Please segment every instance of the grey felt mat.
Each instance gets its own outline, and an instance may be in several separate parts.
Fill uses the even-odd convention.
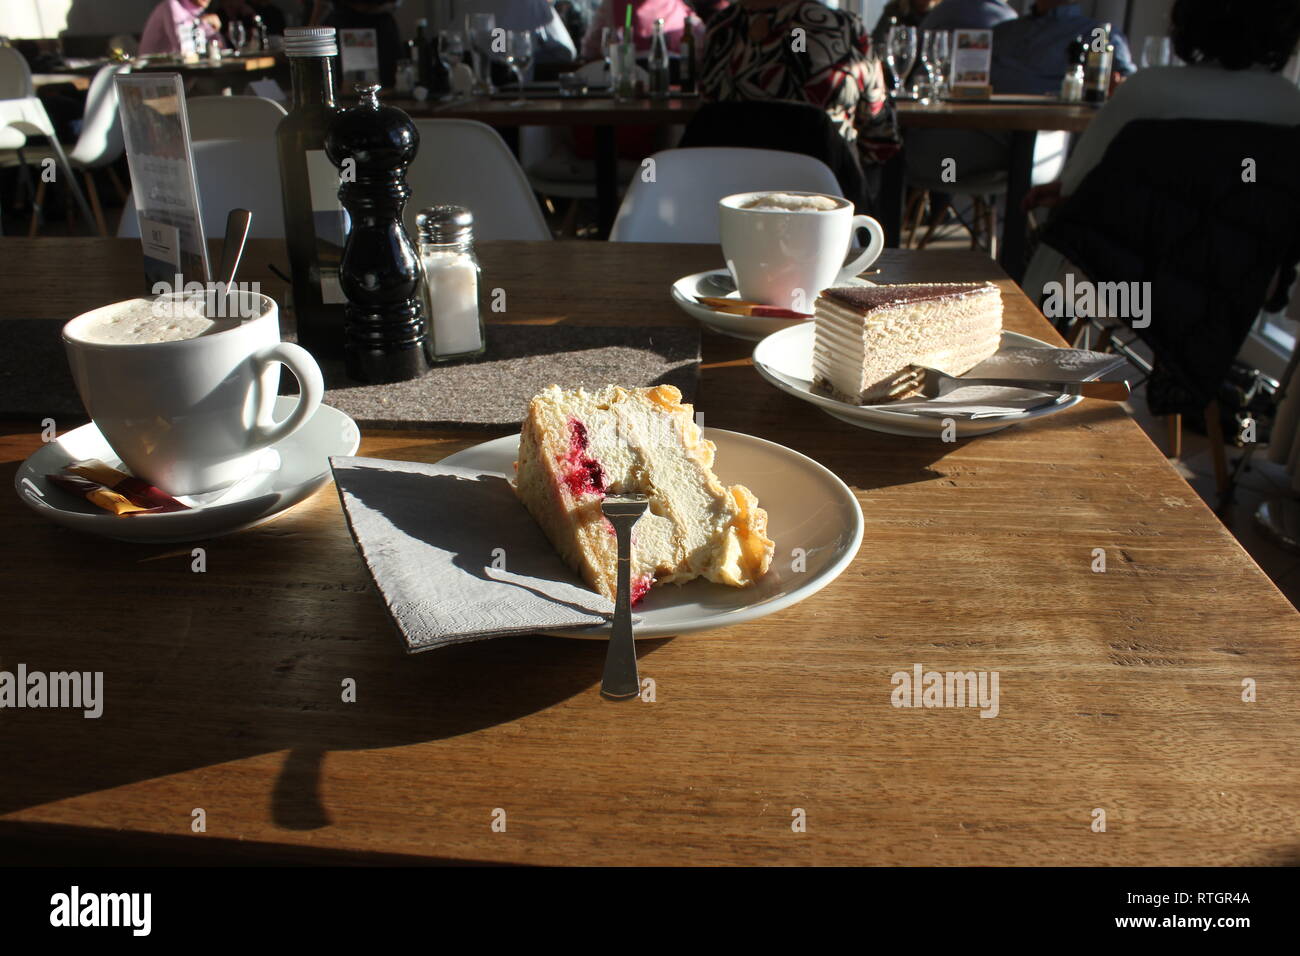
[[[676,385],[688,403],[694,400],[698,380],[700,349],[699,329],[680,327],[631,328],[627,327],[489,325],[487,353],[478,360],[439,366],[417,381],[364,387],[348,381],[341,362],[322,362],[327,388],[324,402],[352,416],[361,426],[392,427],[465,425],[485,428],[515,426],[521,422],[529,399],[548,385],[596,387],[613,383],[634,387],[664,384]],[[53,417],[61,430],[65,419],[86,419],[72,380],[56,321],[15,319],[0,322],[0,417]],[[281,379],[292,390],[293,376],[286,374]]]

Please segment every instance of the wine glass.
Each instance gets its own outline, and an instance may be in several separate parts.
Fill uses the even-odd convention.
[[[949,31],[926,31],[923,58],[927,69],[934,98],[939,100],[946,94],[947,76],[951,63],[951,35]]]
[[[243,21],[236,19],[231,19],[227,25],[227,36],[233,51],[236,56],[240,55],[247,41],[247,31]]]
[[[894,98],[899,98],[905,80],[915,64],[918,53],[917,29],[911,26],[895,25],[889,32],[886,48],[886,61],[891,72]]]
[[[1168,66],[1171,61],[1171,42],[1168,36],[1149,36],[1144,39],[1141,56],[1141,64],[1143,68],[1154,66]]]
[[[467,17],[469,46],[474,68],[479,87],[483,93],[490,94],[492,90],[490,60],[493,35],[496,29],[495,15],[490,13],[471,13]]]
[[[500,58],[515,74],[518,90],[518,99],[512,102],[511,106],[524,106],[527,102],[524,97],[523,75],[532,63],[533,53],[533,38],[530,30],[510,30],[505,37],[505,52]]]
[[[440,47],[443,54],[446,58],[450,67],[453,68],[461,63],[465,62],[465,38],[461,31],[448,29],[441,32],[440,37]]]

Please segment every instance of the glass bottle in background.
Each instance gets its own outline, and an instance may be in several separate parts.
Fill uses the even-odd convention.
[[[648,94],[653,99],[667,99],[670,91],[670,62],[664,30],[664,18],[659,18],[655,21],[648,62]]]
[[[291,271],[294,311],[299,342],[319,359],[343,356],[345,296],[339,283],[339,270],[349,222],[338,198],[339,172],[323,151],[326,131],[337,109],[335,99],[334,60],[338,50],[333,27],[288,28],[285,33],[285,51],[289,61],[292,80],[292,110],[280,121],[276,136],[282,187],[285,233]]]
[[[482,353],[485,349],[484,325],[479,307],[479,267],[473,248],[473,216],[468,209],[455,205],[440,205],[423,209],[417,216],[418,248],[423,275],[422,292],[424,309],[435,359],[439,361],[468,358]]]
[[[436,34],[429,39],[430,54],[429,61],[428,87],[430,96],[434,98],[440,98],[448,96],[451,92],[451,67],[444,54],[442,48],[441,37]]]
[[[428,22],[426,18],[421,18],[416,21],[416,36],[411,43],[412,49],[411,53],[417,69],[416,84],[431,90],[431,79],[433,50],[431,41],[428,34]]]
[[[688,14],[684,23],[684,29],[681,47],[680,72],[680,86],[683,93],[696,93],[698,83],[697,76],[696,41],[694,17]]]
[[[1114,53],[1114,47],[1111,41],[1111,23],[1105,23],[1102,28],[1104,35],[1100,42],[1096,39],[1089,43],[1086,61],[1084,99],[1087,103],[1099,105],[1105,102],[1108,96]]]

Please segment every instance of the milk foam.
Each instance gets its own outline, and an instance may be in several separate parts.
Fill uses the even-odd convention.
[[[830,197],[817,195],[799,195],[777,192],[758,195],[742,204],[740,208],[750,210],[796,212],[817,212],[835,210],[843,204]]]
[[[214,334],[236,328],[242,323],[239,317],[208,318],[205,313],[203,301],[181,298],[153,300],[141,298],[122,303],[116,308],[105,310],[91,320],[80,324],[76,330],[75,337],[87,343],[106,345],[136,345],[180,341]]]

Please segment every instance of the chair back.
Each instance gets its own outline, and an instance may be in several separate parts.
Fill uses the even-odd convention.
[[[35,96],[31,71],[26,59],[15,47],[0,42],[0,100],[9,99],[21,99]]]
[[[273,139],[259,140],[208,140],[194,143],[193,150],[202,219],[208,238],[219,237],[223,232],[229,211],[236,208],[249,209],[253,214],[250,232],[252,238],[284,238],[284,228],[281,185],[276,145]],[[139,237],[140,229],[133,197],[128,197],[117,233],[118,237]]]
[[[115,162],[125,150],[114,76],[130,71],[130,65],[109,63],[98,70],[88,90],[81,133],[75,146],[67,155],[71,163],[84,168],[99,168]]]
[[[206,140],[274,140],[276,129],[287,112],[279,103],[267,98],[248,95],[229,96],[212,95],[188,98],[186,102],[191,140],[195,142]]]
[[[436,204],[453,203],[467,207],[474,215],[474,234],[476,239],[513,239],[540,240],[552,238],[536,197],[521,167],[500,135],[490,127],[480,122],[460,119],[420,119],[415,121],[420,134],[420,147],[416,158],[407,171],[406,181],[412,191],[404,212],[404,222],[412,238],[416,238],[415,219],[420,209]]]
[[[645,166],[634,176],[618,212],[610,237],[611,241],[642,242],[719,243],[720,237],[718,201],[731,194],[763,190],[785,190],[815,192],[842,197],[838,182],[829,167],[818,159],[792,152],[730,147],[668,149],[652,155],[653,167]],[[645,173],[652,167],[654,171],[653,182]]]
[[[1063,255],[1095,285],[1096,315],[1127,323],[1153,351],[1155,368],[1146,387],[1152,414],[1199,413],[1213,398],[1273,287],[1291,288],[1300,251],[1300,127],[1229,120],[1134,120],[1120,129],[1100,161],[1052,216],[1042,232],[1042,242]],[[1044,307],[1053,312],[1052,295],[1064,307],[1064,296],[1050,288]],[[1133,302],[1134,293],[1142,295],[1141,316]]]

